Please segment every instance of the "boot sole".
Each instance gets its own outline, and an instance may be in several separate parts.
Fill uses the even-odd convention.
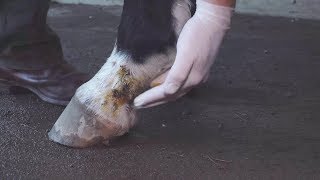
[[[32,92],[37,95],[40,99],[44,101],[55,105],[66,106],[71,101],[66,101],[54,99],[47,96],[40,90],[31,86],[25,85],[18,83],[5,80],[1,79],[0,78],[0,83],[6,85],[10,86],[11,87],[19,87],[24,88]]]

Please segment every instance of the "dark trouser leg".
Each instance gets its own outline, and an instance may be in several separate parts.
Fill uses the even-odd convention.
[[[37,95],[43,100],[55,104],[66,105],[73,95],[76,90],[80,85],[88,80],[88,76],[82,73],[77,72],[73,67],[64,61],[60,42],[58,36],[46,25],[46,18],[49,6],[50,0],[0,0],[0,82],[12,86],[22,87],[28,89]]]
[[[49,67],[50,65],[63,63],[62,51],[59,39],[55,33],[47,26],[46,21],[50,0],[1,0],[0,3],[0,66],[9,68],[20,69],[41,69],[45,67]]]

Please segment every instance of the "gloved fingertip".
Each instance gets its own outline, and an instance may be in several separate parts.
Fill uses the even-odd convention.
[[[135,109],[140,109],[144,107],[145,103],[142,97],[140,96],[139,96],[135,98],[133,104]]]

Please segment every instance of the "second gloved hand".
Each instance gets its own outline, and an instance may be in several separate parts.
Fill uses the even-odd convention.
[[[184,95],[194,87],[206,81],[209,75],[211,67],[216,57],[225,34],[230,25],[231,17],[233,13],[233,8],[213,4],[203,0],[197,0],[197,8],[194,15],[185,25],[178,39],[177,46],[177,53],[175,61],[173,65],[169,71],[156,79],[155,82],[161,82],[162,84],[151,89],[138,96],[134,101],[134,105],[138,108],[145,108],[154,106],[165,103],[169,101],[174,100]]]

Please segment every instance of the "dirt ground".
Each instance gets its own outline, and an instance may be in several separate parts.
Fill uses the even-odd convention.
[[[64,109],[63,107],[44,103],[31,93],[11,93],[6,86],[0,85],[0,179],[9,177],[17,179],[172,179],[228,179],[232,180],[269,179],[281,180],[306,179],[320,179],[320,48],[320,21],[235,15],[232,28],[227,36],[212,72],[212,76],[207,84],[197,89],[186,97],[176,102],[139,112],[140,123],[130,134],[120,139],[109,147],[102,145],[86,149],[73,149],[58,145],[48,140],[47,133]],[[93,75],[104,62],[112,49],[121,12],[121,7],[103,7],[79,5],[53,5],[49,14],[49,24],[60,35],[66,59],[83,71]]]

